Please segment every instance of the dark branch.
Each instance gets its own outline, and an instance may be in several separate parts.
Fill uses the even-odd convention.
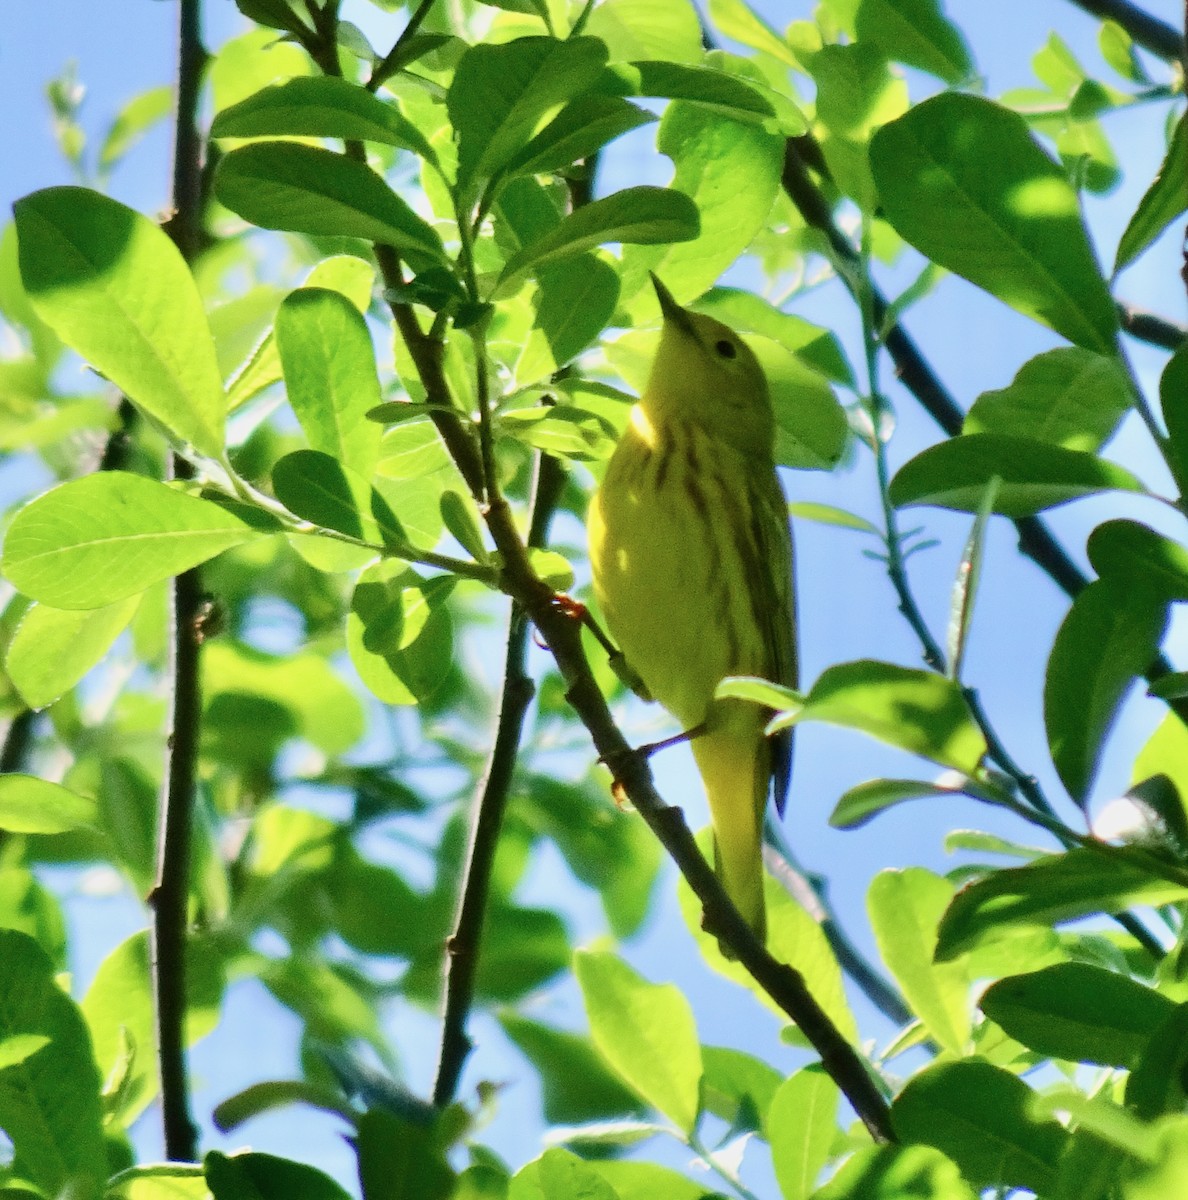
[[[465,1028],[472,1004],[490,881],[512,781],[523,726],[535,689],[525,669],[530,627],[522,609],[513,603],[507,641],[501,703],[494,743],[480,788],[464,874],[461,901],[455,927],[447,945],[446,992],[441,1045],[433,1096],[434,1105],[442,1108],[455,1098],[462,1069],[472,1046]],[[538,460],[534,482],[529,546],[540,547],[546,544],[549,525],[565,482],[565,473],[558,460],[542,455]]]
[[[177,576],[173,586],[171,667],[173,692],[164,776],[158,819],[156,876],[149,900],[152,910],[152,970],[166,1157],[173,1161],[196,1161],[197,1132],[190,1114],[184,1032],[186,1001],[186,948],[190,871],[191,818],[196,781],[201,714],[199,652],[203,598],[198,569]],[[206,56],[200,33],[200,0],[179,0],[178,74],[173,175],[173,213],[165,227],[187,261],[192,261],[202,247],[202,140],[198,125],[199,90]],[[175,478],[191,478],[193,468],[178,455],[172,455],[171,470]]]
[[[1132,337],[1163,349],[1174,352],[1188,339],[1188,331],[1185,327],[1149,312],[1119,303],[1117,307],[1123,330]]]
[[[1172,26],[1126,0],[1070,0],[1075,6],[1103,20],[1111,20],[1124,28],[1136,44],[1169,62],[1179,60],[1183,54],[1184,42],[1183,35]]]

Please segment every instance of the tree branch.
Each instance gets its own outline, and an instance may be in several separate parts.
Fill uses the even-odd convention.
[[[1172,26],[1126,0],[1070,0],[1076,7],[1103,20],[1111,20],[1123,27],[1135,43],[1159,57],[1170,62],[1180,60],[1184,50],[1184,36]]]
[[[885,1099],[863,1061],[816,1002],[799,972],[771,957],[733,905],[696,844],[679,809],[668,808],[654,787],[646,759],[632,750],[616,727],[586,658],[581,641],[581,626],[534,571],[507,499],[499,497],[482,514],[503,561],[503,590],[517,602],[547,643],[568,686],[567,699],[591,735],[602,761],[607,763],[630,801],[660,840],[703,905],[707,929],[725,943],[782,1010],[799,1026],[821,1057],[824,1066],[877,1141],[894,1141]],[[453,417],[454,402],[442,369],[440,349],[429,354],[423,345],[412,353],[430,404],[441,406],[444,416]],[[460,452],[459,470],[481,483],[481,465],[473,438],[451,435],[446,437],[447,450]],[[405,306],[393,304],[393,312],[399,324]],[[424,338],[416,325],[414,338]],[[397,262],[393,253],[386,261]]]
[[[184,1032],[186,1001],[186,946],[190,873],[191,816],[195,789],[201,716],[199,665],[203,603],[200,572],[195,568],[175,578],[172,594],[171,668],[173,691],[165,769],[158,816],[156,876],[149,900],[153,914],[151,946],[156,1028],[166,1157],[173,1161],[196,1161],[197,1132],[190,1114]],[[202,245],[202,144],[197,122],[201,74],[206,57],[200,36],[200,0],[180,0],[178,30],[178,73],[173,172],[173,213],[164,226],[188,262],[193,260]],[[178,455],[171,455],[171,474],[176,478],[191,478],[193,468]]]
[[[524,723],[535,689],[525,668],[530,626],[521,607],[513,602],[509,620],[501,703],[493,748],[480,786],[464,875],[461,900],[453,934],[447,944],[446,993],[441,1044],[432,1103],[442,1108],[454,1099],[463,1066],[472,1046],[465,1028],[473,1000],[489,886]],[[560,462],[548,455],[539,455],[536,465],[528,546],[545,546],[549,526],[566,479]]]
[[[1169,351],[1174,352],[1188,339],[1188,329],[1178,324],[1154,314],[1120,302],[1117,307],[1123,330],[1136,339]]]

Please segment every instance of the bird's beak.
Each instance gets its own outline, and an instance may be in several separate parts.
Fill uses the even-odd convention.
[[[695,331],[687,310],[677,303],[671,293],[663,283],[654,273],[650,273],[651,279],[658,298],[663,317],[666,323],[670,322],[675,325],[688,335],[695,336]]]

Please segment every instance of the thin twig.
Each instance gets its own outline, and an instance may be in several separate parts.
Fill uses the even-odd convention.
[[[191,817],[196,780],[201,714],[199,650],[203,601],[200,572],[194,568],[175,578],[173,590],[171,667],[173,693],[159,816],[156,873],[149,899],[153,914],[151,952],[166,1158],[175,1161],[196,1161],[197,1132],[190,1114],[184,1034],[186,1002],[186,943],[190,872]],[[173,175],[173,214],[165,227],[187,261],[193,261],[201,245],[202,182],[202,145],[197,120],[201,75],[206,57],[200,35],[200,0],[179,0],[178,74]],[[171,455],[172,473],[176,478],[189,478],[193,471],[181,456]]]
[[[367,91],[374,92],[400,68],[402,54],[423,23],[436,0],[422,0],[398,37],[392,48],[380,63],[375,66],[365,86]]]
[[[513,776],[524,721],[535,690],[526,668],[530,625],[522,609],[513,603],[509,624],[499,717],[492,751],[479,788],[455,928],[447,944],[446,988],[441,1045],[432,1102],[442,1108],[455,1098],[461,1072],[472,1046],[465,1027],[473,1001],[482,932],[494,861]],[[541,547],[546,544],[549,525],[565,482],[565,472],[556,458],[540,455],[535,472],[528,546]]]

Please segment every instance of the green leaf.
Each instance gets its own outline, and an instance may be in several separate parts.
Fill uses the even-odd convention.
[[[821,151],[827,168],[843,193],[853,199],[863,211],[873,216],[877,210],[877,195],[870,165],[869,142],[876,130],[902,116],[909,104],[907,87],[901,73],[893,71],[885,58],[876,49],[861,43],[827,45],[811,56],[810,65],[817,92],[817,116],[822,129]]]
[[[965,652],[980,578],[985,532],[1000,484],[1000,478],[994,475],[988,484],[974,521],[961,558],[951,593],[950,612],[946,643],[948,661],[947,676],[955,681],[960,681]]]
[[[963,434],[987,433],[1023,437],[1076,451],[1095,452],[1108,440],[1132,405],[1132,387],[1118,360],[1076,347],[1065,347],[1043,353],[1025,363],[1007,388],[981,393],[964,420]]]
[[[477,194],[484,182],[514,159],[529,142],[541,118],[550,110],[587,90],[600,74],[606,62],[606,46],[596,38],[582,37],[565,41],[543,37],[528,37],[497,45],[481,44],[470,47],[459,63],[447,97],[448,114],[458,137],[458,189],[464,196]]]
[[[734,1134],[760,1130],[773,1098],[783,1082],[781,1073],[763,1061],[745,1052],[723,1047],[702,1046],[704,1072],[702,1094],[704,1108],[726,1122]]]
[[[87,1030],[76,1005],[56,984],[51,962],[36,941],[21,932],[0,929],[0,1044],[31,1037],[48,1039],[41,1049],[0,1069],[0,1125],[12,1143],[16,1171],[47,1195],[58,1195],[69,1183],[89,1193],[109,1175],[101,1124],[99,1075],[93,1060]]]
[[[405,545],[404,534],[399,522],[379,493],[363,479],[330,455],[316,450],[298,450],[281,458],[273,468],[272,481],[276,497],[294,514],[316,525],[339,532],[375,545]]]
[[[830,505],[813,502],[791,502],[788,506],[789,513],[792,517],[853,530],[881,537],[879,529],[866,519],[848,511]]]
[[[147,133],[151,127],[168,115],[173,108],[173,90],[167,86],[160,86],[140,93],[126,103],[111,124],[101,146],[97,161],[98,171],[102,174],[112,169]]]
[[[944,796],[949,797],[962,794],[958,789],[914,780],[892,779],[874,779],[852,787],[840,798],[829,819],[830,826],[841,829],[852,829],[862,826],[887,809],[912,799]]]
[[[1031,1089],[1015,1075],[984,1062],[970,1060],[934,1065],[913,1077],[891,1106],[891,1122],[902,1141],[934,1146],[959,1165],[964,1176],[977,1187],[1022,1187],[1043,1193],[1054,1181],[1056,1164],[1068,1141],[1068,1134],[1055,1120],[1037,1121],[1029,1115]]]
[[[373,473],[378,460],[382,432],[365,414],[380,403],[381,396],[373,345],[365,321],[357,308],[338,291],[305,286],[290,293],[282,303],[276,318],[275,334],[289,400],[313,450],[326,453],[367,480]]]
[[[125,939],[103,959],[80,1006],[88,1026],[97,1066],[106,1082],[104,1099],[108,1111],[127,1128],[135,1121],[156,1096],[159,1088],[155,1043],[155,1031],[148,933],[142,930]],[[221,957],[209,939],[195,938],[187,946],[185,1039],[191,1045],[213,1031],[219,1020],[224,981]]]
[[[255,1084],[221,1102],[212,1113],[213,1122],[220,1132],[227,1133],[257,1116],[285,1107],[302,1103],[337,1116],[352,1126],[358,1115],[344,1099],[340,1089],[329,1085],[312,1083],[302,1080],[281,1080]]]
[[[586,27],[588,33],[602,39],[608,47],[612,61],[619,62],[632,59],[666,60],[670,62],[698,62],[703,55],[702,35],[697,12],[690,0],[604,0],[594,8]]]
[[[1188,121],[1182,113],[1174,130],[1166,156],[1155,179],[1142,198],[1119,242],[1114,265],[1114,274],[1118,273],[1140,256],[1154,242],[1173,220],[1188,208]]]
[[[945,17],[938,0],[864,0],[858,7],[855,20],[858,42],[875,46],[887,59],[925,71],[950,84],[960,84],[974,72],[974,63],[960,30]]]
[[[149,971],[149,948],[146,933],[140,932],[129,937],[108,954],[99,967],[81,1006],[89,1029],[97,1064],[105,1079],[119,1078],[115,1097],[108,1097],[109,1104],[121,1122],[130,1125],[144,1110],[157,1094],[159,1088],[155,1049],[154,1013]]]
[[[349,255],[339,255],[321,260],[308,275],[301,287],[330,289],[345,295],[360,313],[365,313],[370,302],[376,269],[363,259]],[[257,345],[249,358],[237,370],[228,385],[229,407],[234,410],[282,378],[280,357],[276,347],[275,331],[271,330]]]
[[[647,1110],[634,1093],[626,1088],[604,1065],[589,1038],[550,1027],[511,1011],[499,1013],[499,1021],[505,1033],[533,1065],[540,1080],[545,1117],[550,1124],[578,1124],[626,1115],[643,1116]]]
[[[1093,783],[1104,744],[1126,694],[1136,678],[1153,662],[1166,629],[1168,617],[1166,599],[1134,578],[1111,577],[1090,583],[1075,599],[1058,632],[1049,659],[1044,686],[1044,717],[1050,749],[1059,776],[1074,799],[1083,804]]]
[[[594,154],[608,143],[632,130],[657,119],[655,115],[619,97],[588,93],[571,101],[517,153],[512,156],[505,168],[508,176],[542,174],[559,171]]]
[[[247,221],[260,227],[321,236],[353,237],[389,245],[409,259],[415,269],[449,263],[438,234],[386,185],[383,179],[364,164],[325,149],[287,142],[263,142],[240,147],[222,159],[215,175],[215,194],[220,202]]]
[[[849,429],[845,412],[824,377],[777,344],[764,337],[752,337],[749,342],[766,374],[776,425],[775,457],[777,464],[800,469],[833,470],[841,460],[849,441]]]
[[[727,37],[773,57],[792,68],[803,69],[801,64],[792,51],[789,42],[758,16],[744,0],[709,0],[708,9],[711,20],[718,30]]]
[[[869,157],[886,218],[901,236],[934,261],[970,280],[1021,312],[1049,326],[1075,344],[1103,354],[1114,353],[1118,323],[1115,307],[1095,260],[1082,223],[1077,198],[1062,169],[1043,152],[1019,115],[980,97],[951,93],[929,99],[874,134]]]
[[[471,557],[480,562],[490,561],[490,554],[485,545],[481,521],[474,501],[460,491],[448,488],[440,496],[439,505],[444,526]]]
[[[1157,992],[1115,972],[1081,962],[1068,962],[1000,980],[983,993],[979,1003],[983,1011],[1012,1037],[1039,1054],[1076,1063],[1086,1062],[1129,1069],[1135,1067],[1152,1035],[1176,1006]]]
[[[297,77],[271,85],[217,114],[209,132],[212,138],[299,137],[323,137],[369,141],[408,149],[430,162],[436,162],[436,155],[424,136],[400,111],[395,104],[381,99],[364,88],[340,78],[328,76]]]
[[[598,84],[598,90],[612,94],[682,101],[737,123],[759,125],[769,122],[776,114],[771,102],[756,88],[733,74],[704,65],[691,65],[668,61],[640,61],[616,64],[605,72]]]
[[[274,655],[224,638],[206,644],[203,654],[204,733],[225,743],[217,749],[227,752],[229,744],[248,742],[249,755],[265,732],[244,721],[239,705],[246,699],[254,700],[261,711],[282,716],[282,737],[295,733],[327,754],[341,754],[353,746],[364,733],[365,721],[360,699],[325,657],[311,651]]]
[[[934,673],[871,660],[863,660],[831,666],[819,676],[796,720],[819,720],[860,730],[888,743],[968,774],[976,769],[986,749],[985,740],[973,720],[959,686]]]
[[[1121,519],[1104,522],[1091,533],[1087,546],[1090,563],[1101,577],[1115,579],[1119,582],[1138,581],[1169,601],[1188,601],[1188,550],[1139,522]]]
[[[449,1200],[453,1193],[454,1173],[446,1159],[440,1136],[435,1128],[418,1124],[379,1108],[374,1108],[360,1118],[358,1133],[359,1173],[364,1200]]]
[[[52,703],[76,684],[105,657],[114,642],[128,625],[139,606],[139,597],[131,597],[104,608],[87,611],[68,611],[34,603],[27,609],[9,643],[5,664],[10,680],[28,706],[37,709]]]
[[[229,1156],[212,1150],[204,1158],[204,1173],[214,1200],[349,1200],[349,1194],[331,1178],[307,1164],[263,1153],[244,1151]]]
[[[617,1159],[604,1159],[597,1162],[597,1168],[601,1177],[611,1184],[619,1200],[725,1200],[719,1192],[709,1193],[702,1182],[692,1180],[669,1169],[648,1162]]]
[[[583,995],[593,1043],[608,1064],[640,1098],[670,1118],[686,1134],[696,1126],[700,1106],[699,1093],[702,1070],[700,1047],[691,1009],[679,989],[672,985],[652,985],[612,953],[581,950],[574,957],[574,968]]]
[[[36,313],[54,332],[176,438],[213,459],[223,454],[225,399],[213,343],[200,296],[180,252],[156,223],[118,203],[81,187],[57,187],[34,193],[15,203],[23,284]]]
[[[765,680],[747,676],[727,676],[719,684],[715,692],[715,697],[743,699],[775,710],[792,711],[799,711],[805,702],[805,697],[791,688]]]
[[[83,827],[92,827],[97,824],[98,810],[95,799],[78,794],[63,786],[37,777],[16,773],[0,775],[0,829],[10,833],[56,834]]]
[[[867,909],[882,960],[893,973],[907,1001],[927,1031],[942,1049],[958,1057],[968,1053],[971,1028],[968,997],[970,978],[964,962],[934,962],[938,924],[954,893],[952,883],[922,868],[881,871],[872,882],[867,897]]]
[[[535,380],[550,379],[596,339],[613,317],[620,294],[619,274],[609,264],[592,253],[542,266],[537,275],[537,289],[533,299],[536,315],[527,343],[523,345],[515,369],[518,383],[522,386]],[[501,414],[501,419],[517,417],[514,411]]]
[[[1099,913],[1114,914],[1136,905],[1157,905],[1182,901],[1188,893],[1188,880],[1180,884],[1153,874],[1148,865],[1120,853],[1108,856],[1089,850],[1078,849],[1040,858],[1027,866],[998,870],[964,887],[955,897],[940,925],[936,955],[941,960],[956,956],[1003,927],[1052,925]]]
[[[210,1193],[202,1168],[198,1165],[167,1163],[131,1167],[110,1179],[104,1193],[104,1200],[208,1200]]]
[[[990,480],[997,475],[1001,480],[993,511],[1012,518],[1025,517],[1100,491],[1115,490],[1142,492],[1146,490],[1133,474],[1092,454],[1069,450],[1030,439],[991,433],[966,434],[926,449],[903,466],[890,483],[890,497],[897,507],[923,503],[976,514]]]
[[[657,138],[657,150],[672,159],[675,169],[670,188],[691,198],[701,218],[695,237],[667,246],[638,246],[623,252],[624,298],[627,307],[635,317],[658,312],[654,291],[648,286],[648,271],[658,272],[679,302],[686,303],[713,285],[724,270],[739,257],[766,225],[779,191],[786,138],[684,102],[670,104],[662,119]]]
[[[813,1196],[813,1200],[913,1200],[976,1200],[973,1192],[964,1181],[956,1164],[938,1150],[926,1145],[885,1145],[863,1147],[843,1163],[835,1176]]]
[[[552,838],[576,879],[599,892],[610,928],[622,940],[635,933],[648,917],[661,854],[656,839],[629,815],[608,804],[603,782],[592,775],[582,784],[537,774],[522,774],[515,816],[534,832]]]
[[[20,509],[9,528],[4,545],[4,574],[16,588],[46,605],[71,610],[104,608],[261,534],[225,508],[142,476],[111,470],[59,485]]]
[[[1157,1127],[1158,1142],[1154,1157],[1141,1162],[1132,1157],[1126,1158],[1119,1193],[1123,1200],[1159,1200],[1183,1194],[1188,1187],[1188,1123],[1181,1117],[1175,1117]]]
[[[565,924],[552,909],[528,908],[506,903],[496,903],[488,911],[476,982],[476,993],[482,999],[511,1003],[542,987],[567,968],[572,952],[572,947]]]
[[[362,571],[353,594],[347,622],[347,647],[352,661],[366,687],[384,703],[408,706],[430,698],[446,679],[453,646],[453,631],[448,608],[444,603],[453,581],[448,578],[425,580],[401,562],[388,559]]]
[[[1139,1060],[1128,1079],[1125,1094],[1126,1105],[1142,1120],[1148,1122],[1166,1113],[1182,1113],[1188,1098],[1185,1071],[1188,1066],[1188,1005],[1181,1003],[1173,1007],[1149,1038]]]
[[[773,1097],[764,1124],[765,1135],[772,1148],[773,1166],[784,1200],[806,1200],[812,1194],[816,1180],[828,1159],[837,1134],[839,1095],[837,1086],[818,1064],[797,1071],[787,1078]]]
[[[500,275],[495,294],[509,295],[528,272],[547,263],[576,256],[604,243],[615,242],[644,244],[690,240],[698,235],[699,219],[696,204],[682,193],[664,188],[640,186],[623,190],[575,210],[544,235],[511,256]]]
[[[20,931],[35,939],[49,957],[56,970],[66,970],[66,929],[60,905],[52,892],[39,882],[31,870],[9,865],[0,876],[0,928],[8,928]]]
[[[492,1163],[481,1162],[473,1164],[461,1172],[450,1196],[450,1200],[508,1200],[509,1192],[509,1178],[506,1170]]]
[[[1168,464],[1182,493],[1188,492],[1188,405],[1184,404],[1183,397],[1188,394],[1188,341],[1178,348],[1166,365],[1160,379],[1160,393],[1161,409],[1168,432]]]
[[[509,1200],[621,1200],[615,1188],[602,1177],[597,1164],[585,1162],[567,1149],[555,1148],[545,1151],[541,1157],[527,1164],[513,1179],[509,1193]]]

